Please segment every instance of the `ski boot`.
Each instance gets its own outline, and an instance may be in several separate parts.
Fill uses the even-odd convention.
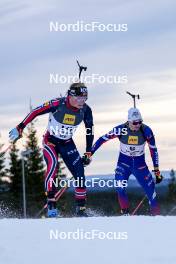
[[[121,209],[121,215],[124,216],[129,216],[130,214],[129,213],[129,209],[127,208],[123,209]]]
[[[57,208],[53,209],[48,209],[47,213],[47,217],[51,218],[55,218],[58,217],[58,212]]]
[[[76,206],[76,216],[79,217],[88,217],[87,213],[86,212],[86,207],[84,206]]]
[[[56,203],[55,198],[51,197],[54,195],[52,193],[48,193],[47,202],[47,217],[52,218],[58,217],[58,211],[56,207]]]

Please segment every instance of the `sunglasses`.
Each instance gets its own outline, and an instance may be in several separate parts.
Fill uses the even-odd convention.
[[[142,121],[133,121],[132,124],[135,125],[141,125],[142,123]]]
[[[78,101],[86,101],[88,99],[87,96],[72,96]]]

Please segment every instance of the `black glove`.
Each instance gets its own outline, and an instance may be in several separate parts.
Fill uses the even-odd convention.
[[[83,154],[85,155],[82,156],[82,160],[84,167],[90,164],[91,163],[91,159],[92,153],[91,152],[87,152]]]
[[[159,184],[163,179],[163,177],[160,172],[159,169],[154,169],[153,171],[155,175],[156,179],[156,184]]]

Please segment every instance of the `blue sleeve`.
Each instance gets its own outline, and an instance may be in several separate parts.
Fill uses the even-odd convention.
[[[149,147],[152,160],[154,168],[159,168],[159,160],[158,153],[155,141],[155,137],[151,128],[145,125],[144,128],[144,134]]]
[[[91,151],[93,155],[101,146],[101,145],[110,140],[116,138],[118,138],[121,133],[121,131],[123,127],[123,125],[120,125],[113,128],[113,129],[103,136],[98,139],[93,146]]]

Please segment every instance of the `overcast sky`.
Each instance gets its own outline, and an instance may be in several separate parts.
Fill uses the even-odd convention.
[[[107,132],[116,125],[126,121],[127,111],[132,105],[132,101],[126,94],[126,90],[140,94],[141,98],[137,104],[142,113],[145,123],[153,129],[155,135],[160,157],[160,169],[168,169],[175,168],[176,146],[175,140],[176,136],[176,69],[175,65],[176,59],[175,47],[176,43],[176,1],[148,0],[110,0],[71,1],[45,0],[16,1],[0,0],[0,27],[1,31],[0,52],[0,74],[1,82],[0,113],[1,123],[0,127],[1,137],[1,142],[8,144],[8,131],[19,123],[29,111],[29,101],[31,97],[33,108],[49,100],[67,92],[68,84],[49,84],[49,73],[57,73],[63,75],[77,75],[76,59],[89,68],[84,75],[98,74],[103,75],[126,75],[129,83],[123,84],[103,84],[97,83],[88,85],[89,91],[89,98],[88,103],[92,108],[94,114],[95,134],[95,139]],[[116,139],[102,146],[96,154],[91,165],[86,170],[88,174],[114,173],[120,143]],[[50,21],[67,24],[81,21],[85,23],[98,22],[105,24],[127,24],[129,29],[125,32],[50,32],[49,27]],[[48,115],[38,118],[36,123],[40,146],[47,123]],[[82,126],[74,137],[81,154],[85,151],[85,138]],[[150,160],[147,153],[147,159],[152,169]],[[23,139],[17,146],[22,147]]]

